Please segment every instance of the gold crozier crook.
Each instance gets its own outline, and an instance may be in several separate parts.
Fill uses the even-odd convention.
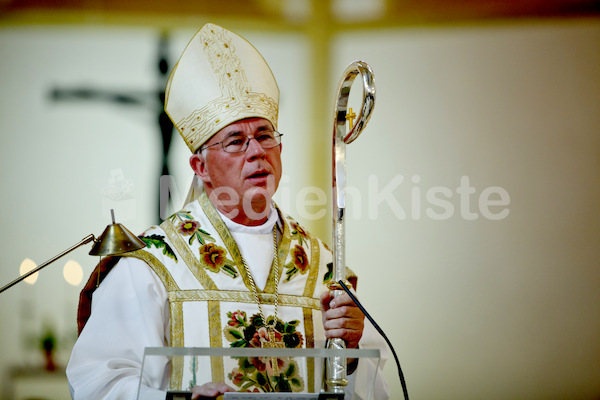
[[[348,66],[344,72],[338,86],[338,93],[334,110],[333,147],[332,165],[333,169],[332,183],[333,203],[333,279],[329,287],[335,298],[343,293],[338,281],[346,282],[345,247],[345,228],[344,224],[346,181],[346,160],[345,147],[356,139],[360,134],[369,120],[374,106],[375,96],[374,75],[369,65],[361,61],[355,61]],[[325,384],[327,392],[338,393],[344,393],[344,388],[348,383],[347,378],[347,358],[335,356],[325,361]],[[363,103],[356,120],[355,124],[350,123],[350,131],[346,135],[347,107],[350,90],[355,79],[360,74],[363,85]],[[345,349],[345,341],[340,338],[333,338],[328,340],[327,347],[334,349]]]

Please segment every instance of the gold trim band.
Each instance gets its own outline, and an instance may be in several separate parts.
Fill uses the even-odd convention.
[[[173,302],[198,301],[214,301],[225,302],[256,303],[255,299],[252,293],[244,291],[199,290],[181,290],[169,292],[169,300]],[[310,297],[281,294],[279,296],[279,306],[290,306],[301,307],[320,310],[320,300],[315,298]],[[275,294],[259,293],[259,298],[263,304],[275,304]]]

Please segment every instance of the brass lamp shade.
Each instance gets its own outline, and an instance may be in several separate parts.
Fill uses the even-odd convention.
[[[33,274],[39,271],[60,258],[83,245],[93,241],[94,244],[89,254],[103,256],[116,255],[143,248],[147,245],[141,240],[120,224],[115,223],[114,210],[111,210],[112,220],[113,223],[107,227],[100,237],[96,239],[93,234],[88,235],[78,243],[54,257],[9,283],[0,288],[0,293],[15,285]]]
[[[107,227],[99,238],[95,242],[89,254],[92,255],[101,255],[99,256],[115,255],[144,248],[146,244],[122,225],[117,223],[113,223]]]

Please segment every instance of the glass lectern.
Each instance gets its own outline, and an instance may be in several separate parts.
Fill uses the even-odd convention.
[[[380,351],[375,349],[307,349],[271,348],[198,348],[176,347],[154,347],[145,349],[138,391],[138,400],[144,400],[149,397],[173,400],[191,399],[191,387],[211,382],[225,382],[237,392],[224,395],[223,400],[256,400],[260,399],[281,400],[353,400],[355,374],[348,375],[348,384],[341,395],[322,390],[324,365],[326,360],[337,357],[373,364],[375,368],[360,369],[360,374],[372,374],[372,376],[360,376],[361,385],[369,385],[360,392],[368,393],[366,400],[370,400],[373,386],[380,361]],[[163,398],[160,392],[164,392]]]

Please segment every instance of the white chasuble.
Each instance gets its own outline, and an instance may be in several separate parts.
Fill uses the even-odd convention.
[[[198,200],[187,205],[185,210],[175,213],[158,227],[154,227],[145,232],[142,238],[149,247],[127,255],[145,260],[162,281],[168,293],[171,323],[170,341],[172,346],[185,347],[260,347],[269,339],[265,322],[273,322],[275,311],[275,292],[279,293],[275,330],[277,341],[284,343],[286,348],[310,348],[322,346],[324,341],[319,299],[322,292],[328,290],[324,284],[331,276],[331,253],[322,242],[308,233],[289,217],[274,208],[264,229],[267,232],[238,229],[232,221],[228,221],[229,229],[204,192]],[[288,360],[295,365],[281,365],[279,378],[273,380],[270,363],[259,359],[241,360],[201,357],[199,360],[186,360],[172,364],[171,387],[184,388],[213,381],[226,383],[239,390],[267,392],[279,390],[294,391],[312,391],[320,389],[320,378],[314,378],[322,366],[315,366],[313,360],[299,362]],[[253,276],[257,278],[258,294],[266,320],[262,320],[250,280],[243,265],[242,258],[236,239],[248,256],[246,261]],[[273,263],[273,227],[277,220],[280,239],[276,251],[279,264],[277,277]],[[262,250],[258,256],[252,254],[255,250],[252,243],[271,250],[266,259]]]

